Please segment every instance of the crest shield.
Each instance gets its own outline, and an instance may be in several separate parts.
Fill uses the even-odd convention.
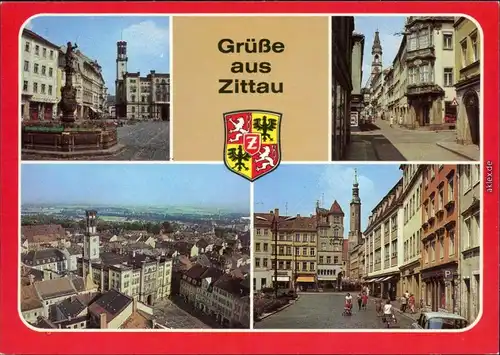
[[[223,116],[225,131],[224,158],[224,162],[227,168],[233,172],[251,181],[253,181],[269,173],[277,168],[281,161],[281,153],[280,138],[282,114],[276,112],[261,110],[242,110],[225,113]]]

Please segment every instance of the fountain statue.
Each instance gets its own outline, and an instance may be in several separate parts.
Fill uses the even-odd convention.
[[[75,71],[74,64],[75,59],[74,54],[74,50],[79,47],[75,43],[74,47],[71,42],[68,42],[65,55],[65,65],[64,70],[66,78],[65,84],[61,89],[61,100],[60,105],[62,113],[62,117],[61,121],[65,124],[70,124],[75,122],[75,112],[77,107],[76,94],[77,90],[73,85],[73,76]]]

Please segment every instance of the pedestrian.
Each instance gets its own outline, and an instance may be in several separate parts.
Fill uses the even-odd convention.
[[[367,309],[368,299],[368,295],[365,293],[363,293],[362,298],[362,307],[365,311]]]
[[[382,312],[382,301],[381,299],[377,299],[375,303],[376,305],[376,312],[378,316],[380,316]]]
[[[409,305],[411,314],[414,314],[415,312],[415,298],[413,294],[410,294],[409,301]]]
[[[394,124],[395,118],[393,113],[391,113],[390,116],[390,127],[392,128]]]
[[[407,304],[408,299],[403,295],[400,300],[401,304],[401,308],[400,308],[403,313],[405,313],[406,312]]]
[[[357,296],[358,310],[361,310],[362,304],[362,295],[360,291]]]

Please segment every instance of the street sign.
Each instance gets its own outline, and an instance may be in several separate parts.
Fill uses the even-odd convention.
[[[447,280],[452,280],[453,278],[453,271],[449,269],[445,269],[444,272],[444,279]]]
[[[458,103],[455,97],[451,103],[452,106],[458,106]]]

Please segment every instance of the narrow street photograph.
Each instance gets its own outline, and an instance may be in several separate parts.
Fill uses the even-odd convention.
[[[437,16],[389,16],[336,16],[331,19],[332,45],[332,161],[480,161],[481,126],[481,37],[475,24],[465,17]],[[353,33],[349,38],[338,34]]]
[[[80,16],[76,17],[56,16],[40,16],[30,21],[22,31],[21,71],[22,87],[20,114],[22,133],[22,160],[104,160],[161,161],[170,160],[170,45],[169,41],[170,17],[144,17]]]

